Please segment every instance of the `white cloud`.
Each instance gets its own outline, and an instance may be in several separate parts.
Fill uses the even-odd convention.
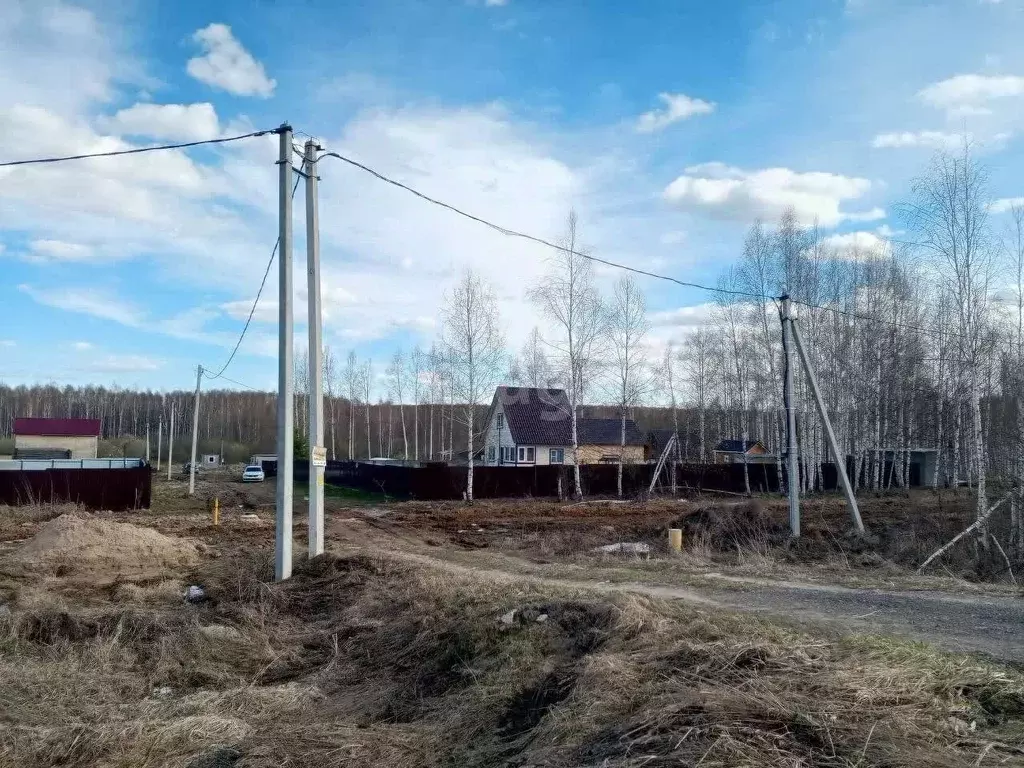
[[[500,7],[504,6],[508,4],[509,0],[485,0],[485,6],[490,7]]]
[[[887,257],[891,252],[891,246],[885,239],[874,233],[866,231],[857,231],[848,233],[830,235],[822,240],[822,244],[825,250],[834,258],[841,260],[856,260],[870,258]]]
[[[128,254],[107,252],[86,244],[53,239],[43,239],[30,241],[28,249],[20,257],[25,261],[38,264],[61,263],[98,263],[115,261],[126,258]]]
[[[101,118],[97,122],[100,127],[121,135],[140,136],[173,141],[197,141],[216,137],[219,133],[218,119],[213,105],[205,102],[192,104],[163,104],[139,103],[117,112],[114,116]]]
[[[963,116],[967,114],[976,114],[981,110],[988,111],[985,104],[991,101],[1017,96],[1024,95],[1024,77],[1011,75],[991,75],[965,74],[956,76],[932,84],[921,90],[918,95],[926,104],[949,111],[952,116]]]
[[[275,81],[267,77],[263,65],[246,50],[233,35],[228,25],[215,23],[193,33],[193,39],[204,51],[204,55],[188,60],[186,72],[196,79],[206,84],[240,96],[254,95],[266,98],[272,95],[276,85]]]
[[[14,340],[4,339],[0,339],[0,347],[7,348],[13,348],[16,346],[16,342]]]
[[[48,288],[42,289],[23,284],[17,288],[40,304],[67,311],[75,312],[113,321],[131,327],[139,327],[143,321],[143,317],[139,310],[110,295],[94,289],[72,287],[68,288]]]
[[[664,109],[656,109],[643,114],[638,119],[636,130],[641,133],[652,133],[660,131],[677,122],[696,116],[712,113],[717,105],[698,98],[692,98],[684,94],[659,93],[658,97],[665,105]]]
[[[729,219],[747,221],[756,217],[775,218],[788,208],[792,208],[802,223],[811,224],[816,221],[821,225],[831,227],[845,220],[870,220],[884,217],[884,211],[877,208],[864,212],[848,212],[841,209],[843,202],[862,197],[871,190],[871,182],[866,179],[823,172],[797,172],[784,167],[749,171],[715,162],[690,167],[664,190],[663,197],[680,208],[703,212]]]
[[[987,206],[989,211],[996,214],[1008,212],[1014,207],[1024,207],[1024,197],[1013,197],[1009,198],[1003,198],[994,200]]]
[[[165,361],[141,355],[129,354],[105,354],[82,366],[75,366],[78,371],[93,373],[139,373],[159,370],[163,365]]]
[[[93,349],[93,345],[89,342],[81,341],[77,341],[72,344],[73,348],[79,351],[87,351]]]
[[[963,140],[959,134],[926,130],[914,132],[894,132],[877,134],[872,143],[873,148],[911,148],[950,149],[955,147]]]
[[[664,232],[659,238],[659,243],[666,245],[676,245],[686,241],[686,231],[674,230],[672,231]]]
[[[716,309],[716,305],[708,303],[698,305],[682,307],[664,311],[649,313],[648,320],[653,328],[669,328],[690,330],[701,327],[709,322]]]

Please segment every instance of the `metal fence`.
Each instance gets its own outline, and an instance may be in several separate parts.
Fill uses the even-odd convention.
[[[150,466],[119,467],[115,464],[113,468],[98,467],[12,469],[0,472],[0,504],[13,505],[68,503],[78,504],[92,510],[121,511],[149,507],[151,502],[152,472]]]

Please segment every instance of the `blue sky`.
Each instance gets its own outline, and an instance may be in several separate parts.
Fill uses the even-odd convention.
[[[635,3],[627,14],[622,3],[513,0],[433,0],[360,3],[294,2],[5,2],[0,23],[0,159],[18,159],[207,138],[289,123],[329,146],[488,219],[547,238],[558,238],[570,206],[580,211],[583,239],[596,255],[708,284],[739,254],[743,233],[756,216],[770,221],[789,204],[836,248],[875,247],[900,226],[895,208],[934,152],[967,130],[989,166],[993,198],[1024,197],[1024,125],[1024,0],[807,0]],[[0,379],[9,382],[101,383],[162,389],[191,386],[196,363],[219,369],[238,336],[276,236],[275,136],[216,148],[0,171],[0,307]],[[431,343],[441,296],[465,266],[476,268],[495,285],[510,346],[516,347],[538,320],[523,291],[545,271],[545,249],[506,238],[413,199],[331,160],[320,169],[326,341],[340,357],[350,349],[383,362],[399,346]],[[273,388],[276,381],[276,268],[246,340],[228,375],[253,387]],[[672,339],[706,315],[707,295],[646,282],[656,342]],[[297,345],[305,335],[303,208],[301,192],[296,199]]]

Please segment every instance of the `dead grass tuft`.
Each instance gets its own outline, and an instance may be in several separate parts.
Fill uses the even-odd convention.
[[[166,582],[112,588],[107,602],[17,603],[0,625],[0,766],[242,766],[317,765],[337,766],[518,765],[573,766],[987,766],[1019,764],[1024,754],[1024,677],[1011,670],[918,645],[864,638],[833,641],[744,617],[623,595],[613,602],[590,595],[468,579],[383,559],[327,556],[299,564],[289,583],[267,584],[271,564],[264,550],[205,562],[187,577],[207,590],[208,601],[187,605]]]

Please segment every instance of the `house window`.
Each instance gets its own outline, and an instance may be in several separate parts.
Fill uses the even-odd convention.
[[[498,429],[502,429],[504,426],[504,418],[503,414],[498,414],[496,418],[497,426]]]
[[[564,463],[564,449],[560,448],[549,448],[549,464],[560,464]]]
[[[535,460],[535,449],[531,446],[527,447],[521,446],[518,449],[518,461],[525,463],[533,463]]]
[[[501,454],[501,459],[503,463],[510,463],[514,462],[514,447],[510,446],[501,446],[500,450]]]
[[[490,463],[494,462],[495,456],[495,447],[492,445],[488,447],[487,457],[487,461]]]

